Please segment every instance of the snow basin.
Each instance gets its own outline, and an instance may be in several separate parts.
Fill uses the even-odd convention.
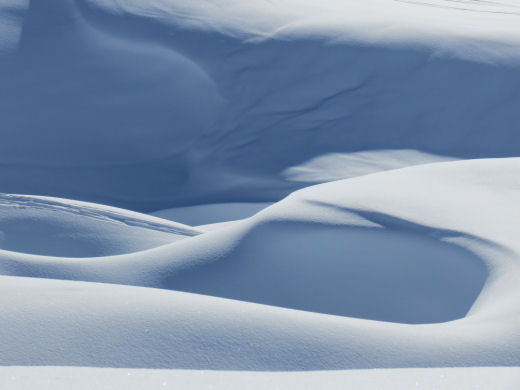
[[[196,267],[172,278],[167,284],[172,289],[315,312],[382,321],[413,324],[445,322],[465,317],[484,286],[488,273],[486,266],[482,260],[468,250],[437,238],[411,231],[399,231],[375,228],[353,228],[294,226],[287,228],[286,223],[255,227],[238,245],[226,259]]]

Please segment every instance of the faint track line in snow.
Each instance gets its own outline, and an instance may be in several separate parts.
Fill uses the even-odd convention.
[[[451,6],[446,6],[438,4],[431,3],[427,3],[419,2],[411,0],[391,0],[400,3],[404,3],[413,5],[429,7],[443,9],[447,9],[461,11],[465,11],[479,13],[489,13],[498,14],[511,15],[520,16],[520,12],[492,11],[494,10],[480,10],[471,8],[467,8]]]
[[[0,194],[0,206],[7,207],[18,207],[23,208],[27,207],[46,210],[53,209],[57,211],[79,215],[99,220],[125,224],[125,225],[139,227],[173,234],[177,234],[187,236],[195,236],[202,233],[196,229],[189,227],[178,226],[174,223],[170,223],[164,219],[164,223],[152,221],[155,217],[145,216],[150,218],[150,220],[141,219],[120,213],[110,207],[102,210],[93,208],[86,205],[77,206],[47,199],[19,195],[7,194]]]

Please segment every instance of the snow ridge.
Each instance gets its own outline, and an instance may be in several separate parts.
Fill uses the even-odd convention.
[[[30,388],[53,373],[69,382],[81,377],[86,387],[99,378],[118,387],[138,386],[120,375],[143,379],[147,388],[163,377],[161,385],[241,388],[251,379],[256,386],[331,388],[348,380],[356,388],[439,386],[446,389],[490,385],[517,389],[520,360],[520,207],[520,139],[516,123],[520,123],[520,6],[517,1],[427,0],[57,0],[0,1],[0,387]]]

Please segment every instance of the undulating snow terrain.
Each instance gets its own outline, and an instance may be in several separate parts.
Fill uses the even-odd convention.
[[[0,388],[207,388],[518,389],[520,383],[520,2],[511,0],[0,0]]]

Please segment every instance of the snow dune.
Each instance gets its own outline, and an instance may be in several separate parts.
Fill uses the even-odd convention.
[[[520,6],[516,1],[264,0],[0,0],[0,387],[28,388],[56,373],[72,384],[77,378],[96,388],[97,377],[120,386],[183,384],[237,388],[252,380],[255,386],[331,388],[350,381],[354,387],[434,388],[518,387],[520,358],[520,206],[520,140],[517,125],[520,121]]]
[[[188,226],[121,209],[82,202],[59,199],[21,195],[0,195],[0,249],[11,251],[41,255],[77,257],[90,257],[114,255],[138,251],[173,242],[183,238],[198,235],[201,231]]]
[[[499,388],[503,390],[516,390],[520,377],[518,368],[491,367],[481,368],[418,369],[368,370],[358,370],[323,372],[273,373],[213,371],[167,370],[104,369],[94,368],[60,368],[60,381],[54,381],[56,367],[12,367],[8,369],[0,368],[0,378],[5,378],[4,382],[17,388],[31,390],[43,383],[52,383],[55,390],[82,389],[111,389],[116,384],[128,389],[181,387],[185,389],[258,389],[274,388],[281,389],[306,389],[321,388],[325,382],[328,389],[344,389],[345,386],[364,389],[381,388],[392,390],[412,389],[417,387],[430,390],[441,388],[447,390],[479,388]]]
[[[3,318],[12,318],[0,332],[5,351],[2,356],[3,365],[66,365],[115,367],[266,370],[281,370],[518,365],[518,263],[519,247],[515,232],[518,221],[518,178],[519,158],[438,163],[383,172],[315,186],[297,192],[252,217],[226,227],[152,249],[123,255],[79,259],[0,252],[4,296]],[[107,284],[85,283],[79,281],[101,282],[162,288],[154,289]],[[48,279],[19,279],[21,275]],[[49,277],[76,281],[50,281]]]
[[[411,166],[437,162],[455,160],[449,157],[434,155],[419,152],[415,150],[376,150],[351,153],[331,153],[316,157],[299,165],[287,168],[283,173],[286,178],[291,181],[313,184],[339,180],[377,172]]]

